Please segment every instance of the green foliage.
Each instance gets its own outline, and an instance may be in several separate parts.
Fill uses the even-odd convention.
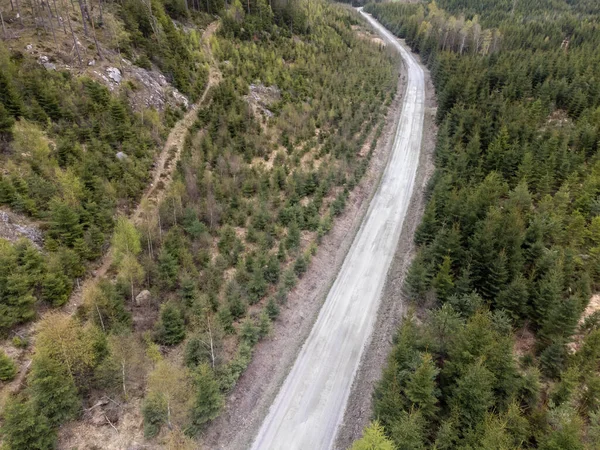
[[[15,364],[11,358],[4,353],[4,351],[0,351],[0,381],[10,381],[16,376],[17,372],[17,368]]]
[[[406,276],[405,293],[421,307],[440,307],[423,313],[422,325],[404,322],[375,395],[375,414],[396,444],[442,448],[586,448],[594,429],[589,419],[597,407],[596,379],[586,368],[591,360],[596,369],[600,354],[585,349],[596,348],[593,319],[578,329],[578,322],[592,293],[600,286],[595,238],[598,212],[592,204],[600,193],[598,157],[600,91],[589,88],[600,65],[600,33],[594,24],[600,11],[588,2],[483,0],[441,0],[412,4],[397,2],[370,4],[365,8],[396,34],[405,39],[429,67],[438,94],[436,171],[428,188],[428,205],[415,238],[419,251]],[[423,421],[429,419],[410,392],[419,370],[429,374],[421,377],[422,395],[438,408],[433,419],[421,426],[423,440],[419,442],[419,421],[411,417],[417,411]],[[517,364],[513,343],[533,333],[530,345]],[[431,353],[434,365],[426,371],[420,358],[423,353]],[[569,356],[568,343],[582,338],[580,349]],[[541,399],[550,394],[553,401],[542,404]]]
[[[44,355],[34,357],[28,388],[30,400],[36,413],[47,418],[49,426],[56,427],[67,421],[76,417],[80,411],[81,403],[73,379],[66,369],[57,362]]]
[[[158,217],[139,227],[143,240],[137,260],[143,268],[145,286],[158,299],[165,299],[160,319],[156,325],[155,341],[170,346],[182,341],[184,333],[191,336],[184,351],[185,364],[191,368],[209,362],[222,392],[231,388],[249,363],[252,347],[269,332],[290,289],[305,272],[316,249],[317,239],[332,228],[332,207],[337,215],[341,214],[351,190],[365,173],[370,156],[361,151],[368,139],[374,146],[374,135],[395,92],[397,72],[394,59],[375,44],[357,36],[350,26],[360,24],[355,16],[343,8],[318,1],[312,9],[306,3],[252,1],[231,3],[223,13],[219,32],[209,41],[222,78],[208,93],[206,105],[198,109],[196,121],[185,136],[184,147],[169,190],[158,206]],[[179,88],[188,82],[193,85],[191,68],[196,57],[187,58],[195,32],[179,30],[179,21],[199,20],[193,4],[185,14],[181,9],[183,2],[163,2],[166,13],[177,18],[174,35],[165,40],[171,26],[162,22],[160,6],[155,13],[160,31],[137,2],[124,1],[122,15],[132,35],[137,54],[144,54],[161,69],[181,58],[186,60],[179,73],[172,72]],[[228,361],[217,350],[214,362],[207,345],[214,330],[239,337],[231,340],[234,357]],[[167,327],[175,330],[173,339],[165,338]],[[259,109],[251,101],[257,94],[261,98]],[[147,40],[159,48],[151,55]],[[178,313],[169,310],[176,301]],[[201,9],[213,9],[214,1]]]
[[[171,346],[180,343],[185,337],[185,323],[179,308],[172,303],[168,302],[161,309],[160,320],[157,325],[156,336],[156,341],[162,344]]]
[[[168,421],[168,407],[167,400],[161,392],[150,392],[144,399],[142,406],[142,413],[144,421],[144,435],[148,438],[154,437],[159,433],[161,428]]]
[[[370,424],[364,431],[363,436],[359,440],[355,442],[351,448],[351,450],[394,450],[395,448],[393,443],[385,436],[383,428],[379,423],[375,421]]]
[[[415,405],[422,413],[426,417],[431,417],[436,413],[437,407],[436,405],[439,392],[436,386],[436,378],[439,372],[432,360],[431,354],[422,354],[421,361],[413,373],[409,376],[405,390],[407,399]]]
[[[0,164],[4,169],[0,177],[0,203],[43,223],[45,253],[41,254],[45,269],[26,274],[36,286],[29,295],[25,292],[27,283],[20,282],[13,285],[19,293],[21,308],[17,308],[9,294],[2,294],[2,307],[12,310],[1,315],[6,319],[0,325],[3,331],[33,318],[33,302],[43,300],[55,306],[63,305],[70,294],[74,278],[84,275],[86,262],[98,258],[111,232],[117,203],[126,209],[134,204],[145,186],[155,150],[161,145],[162,126],[134,112],[125,98],[112,97],[107,88],[85,77],[76,77],[62,71],[48,71],[34,60],[17,52],[9,53],[5,46],[0,45]],[[115,156],[122,151],[127,157],[121,160]]]
[[[32,319],[35,315],[34,307],[36,300],[35,296],[39,291],[47,271],[47,268],[42,257],[29,241],[23,239],[13,246],[7,241],[0,238],[0,266],[4,268],[0,273],[0,333],[6,333],[13,325]]]
[[[197,394],[190,415],[190,425],[189,430],[190,434],[194,435],[201,431],[205,424],[217,416],[224,403],[222,395],[219,389],[218,382],[215,380],[213,372],[207,364],[199,365],[196,375],[196,388]]]
[[[37,413],[29,402],[24,402],[19,398],[11,398],[7,402],[4,408],[3,415],[4,422],[1,431],[3,438],[3,448],[7,450],[50,450],[55,448],[55,441],[56,435],[49,425],[46,417]]]

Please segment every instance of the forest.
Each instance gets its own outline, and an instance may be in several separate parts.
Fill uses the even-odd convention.
[[[438,133],[435,156],[436,171],[427,189],[427,207],[414,239],[419,249],[405,280],[404,296],[412,308],[398,331],[388,363],[374,393],[373,422],[352,449],[467,449],[597,449],[600,442],[600,310],[590,300],[600,287],[600,83],[600,30],[598,2],[581,0],[554,1],[440,0],[412,4],[390,3],[369,4],[364,8],[417,51],[429,69],[436,89]]]
[[[250,361],[255,344],[269,334],[290,291],[307,270],[321,240],[343,212],[348,196],[364,175],[381,132],[386,112],[396,93],[398,73],[396,56],[352,30],[362,23],[357,15],[342,7],[319,1],[304,2],[251,0],[243,3],[167,1],[79,2],[80,10],[69,12],[66,22],[50,9],[49,18],[41,13],[47,6],[34,0],[14,8],[32,7],[22,26],[14,15],[10,27],[30,27],[51,42],[53,32],[75,40],[87,36],[88,45],[69,55],[74,66],[94,55],[122,54],[140,67],[154,67],[194,102],[207,87],[210,63],[220,72],[185,136],[183,151],[162,200],[156,205],[142,202],[139,220],[129,219],[150,180],[151,168],[171,128],[184,112],[167,106],[163,111],[134,108],[129,101],[135,86],[127,85],[115,93],[99,82],[64,70],[48,71],[28,55],[0,44],[0,108],[1,144],[0,204],[39,223],[44,235],[41,249],[24,238],[16,243],[0,239],[0,280],[0,333],[5,337],[0,354],[0,378],[6,387],[14,379],[18,389],[3,392],[1,397],[3,449],[55,449],[69,423],[82,434],[90,415],[101,410],[110,426],[127,414],[143,422],[143,437],[167,448],[197,448],[196,438],[220,412],[226,397]],[[112,264],[107,276],[84,288],[81,302],[72,314],[64,309],[73,290],[98,259],[109,250]],[[218,32],[201,44],[201,29],[218,20]],[[35,330],[24,338],[22,330]],[[20,358],[10,357],[19,349]]]

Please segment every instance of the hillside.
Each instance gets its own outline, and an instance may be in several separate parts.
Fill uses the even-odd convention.
[[[597,449],[600,441],[600,316],[597,293],[600,286],[600,152],[600,99],[597,76],[600,65],[600,31],[596,1],[501,1],[441,0],[411,5],[396,3],[369,4],[366,9],[419,53],[431,69],[439,101],[436,171],[428,190],[428,206],[414,240],[420,250],[407,275],[403,298],[413,305],[397,334],[395,345],[374,396],[373,423],[352,449],[383,448]]]
[[[1,331],[6,337],[0,359],[3,387],[3,443],[10,449],[59,448],[124,448],[142,443],[150,448],[195,448],[194,440],[220,412],[223,401],[251,359],[254,344],[268,335],[289,292],[308,269],[321,241],[345,209],[347,199],[366,171],[397,85],[396,61],[378,43],[355,32],[360,20],[346,9],[319,2],[247,2],[194,4],[182,1],[64,2],[3,2],[4,39],[0,44],[0,114],[2,129],[0,201],[9,215],[40,230],[41,240],[0,240],[0,259],[7,270],[0,273]]]

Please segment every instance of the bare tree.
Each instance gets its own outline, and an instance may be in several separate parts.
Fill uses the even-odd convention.
[[[85,36],[88,36],[88,33],[86,19],[85,9],[83,4],[84,0],[78,0],[81,15],[82,19],[82,23],[84,28],[84,32]]]
[[[3,31],[4,39],[7,39],[7,32],[5,27],[5,23],[4,23],[2,11],[0,11],[0,19],[2,26]]]
[[[95,23],[94,24],[93,14],[91,11],[88,16],[89,16],[91,25],[92,27],[93,38],[96,46],[97,54],[100,60],[102,59],[102,55],[99,44],[97,39]]]
[[[20,24],[22,27],[23,25],[22,17],[19,0],[15,0],[15,1],[17,8],[17,13],[19,18]]]
[[[54,7],[57,20],[60,26],[62,24],[63,29],[65,36],[67,33],[67,32],[64,19],[60,16],[57,6],[56,0],[53,0]]]
[[[69,27],[70,31],[72,35],[74,46],[80,65],[82,65],[82,59],[79,50],[78,46],[78,42],[72,26],[70,18],[67,13],[67,20]],[[63,5],[63,10],[64,8],[64,0],[61,0]]]
[[[52,14],[51,9],[49,4],[48,3],[47,8],[48,6],[49,24],[53,38],[55,45],[59,45],[57,43],[56,36],[52,19]],[[42,9],[45,10],[45,5],[42,0]]]

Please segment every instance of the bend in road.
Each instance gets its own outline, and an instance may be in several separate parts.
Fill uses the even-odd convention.
[[[425,93],[423,68],[391,33],[360,8],[360,12],[387,42],[401,54],[407,73],[407,85],[391,155],[379,186],[358,232],[311,331],[266,417],[252,446],[252,450],[305,450],[330,449],[333,445],[337,429],[343,417],[353,380],[374,325],[385,281],[400,235],[412,194],[418,163],[423,130]]]

